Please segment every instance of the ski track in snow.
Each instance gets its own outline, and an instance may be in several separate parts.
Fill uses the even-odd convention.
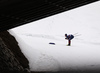
[[[64,36],[59,36],[55,35],[57,36],[51,35],[39,34],[28,34],[30,33],[26,34],[21,34],[19,33],[17,34],[22,35],[30,37],[43,38],[47,39],[51,39],[60,41],[64,41],[65,39],[64,40],[65,37]],[[63,40],[62,38],[63,37]]]

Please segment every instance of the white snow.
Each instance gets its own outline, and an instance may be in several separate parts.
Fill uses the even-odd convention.
[[[68,11],[52,16],[36,21],[10,30],[9,31],[12,35],[16,37],[16,39],[19,43],[19,45],[22,51],[29,61],[29,64],[31,71],[60,71],[73,69],[72,70],[91,69],[95,69],[100,68],[100,1],[93,3]],[[74,34],[75,36],[75,37],[72,41],[72,42],[71,46],[66,46],[68,41],[66,40],[65,39],[64,35],[65,33],[70,34]],[[52,42],[56,44],[57,45],[52,45],[48,43]]]

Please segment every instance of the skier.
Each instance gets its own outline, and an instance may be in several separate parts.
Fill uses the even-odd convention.
[[[69,40],[68,41],[68,45],[66,46],[70,46],[71,45],[71,41],[74,37],[72,34],[70,35],[65,34],[65,39]]]

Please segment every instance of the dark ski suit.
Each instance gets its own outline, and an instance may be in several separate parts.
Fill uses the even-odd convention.
[[[69,35],[65,34],[65,39],[69,40],[68,41],[68,46],[72,45],[71,44],[71,40],[75,37],[73,35]]]

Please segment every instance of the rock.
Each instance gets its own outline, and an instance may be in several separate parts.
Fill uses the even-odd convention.
[[[13,72],[18,71],[25,71],[23,70],[27,68],[28,70],[29,68],[29,62],[25,56],[23,54],[20,49],[18,45],[18,43],[13,36],[8,33],[10,32],[4,31],[2,32],[0,32],[0,73],[4,71],[4,72],[7,71],[15,71]]]

